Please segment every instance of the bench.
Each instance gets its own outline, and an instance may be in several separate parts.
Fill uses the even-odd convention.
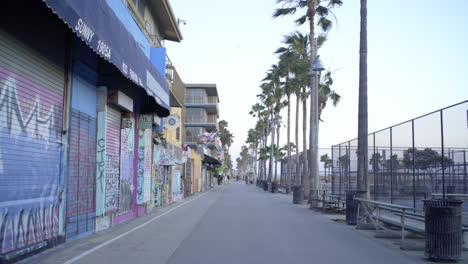
[[[314,190],[315,194],[311,196],[310,201],[313,202],[322,203],[322,207],[321,207],[323,210],[327,208],[333,208],[340,209],[340,204],[344,205],[343,206],[343,209],[345,209],[345,198],[344,200],[341,196],[335,195],[327,194],[327,190]],[[317,207],[319,207],[318,204]]]
[[[376,230],[382,229],[381,228],[380,222],[392,225],[397,226],[401,229],[401,239],[403,243],[405,239],[405,230],[412,231],[413,228],[407,225],[405,220],[407,213],[415,212],[415,208],[399,205],[393,204],[371,200],[360,198],[355,197],[354,200],[358,202],[357,215],[358,219],[358,223],[364,223],[365,219],[369,219],[374,226]],[[388,211],[392,213],[398,213],[400,216],[400,222],[381,217],[381,211],[383,210]],[[360,214],[361,210],[365,213]]]
[[[353,199],[359,202],[358,207],[358,219],[359,217],[359,211],[364,209],[365,213],[363,218],[357,220],[361,222],[367,218],[371,220],[377,231],[380,227],[379,223],[383,223],[390,226],[396,227],[401,229],[401,239],[403,243],[405,237],[404,230],[417,234],[421,235],[425,235],[425,230],[424,226],[419,226],[408,224],[405,219],[417,220],[416,221],[423,223],[425,222],[425,216],[416,212],[415,208],[392,204],[359,198],[355,198]],[[392,213],[396,216],[400,218],[400,221],[396,221],[393,219],[382,217],[381,210],[384,210]],[[468,243],[468,226],[464,225],[462,228],[463,238],[464,244]],[[376,213],[374,216],[374,211]]]

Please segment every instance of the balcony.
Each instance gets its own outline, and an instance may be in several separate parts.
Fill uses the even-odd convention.
[[[218,97],[216,96],[205,96],[203,97],[186,97],[185,100],[185,106],[188,108],[205,108],[208,114],[215,114],[219,117]]]
[[[212,130],[217,128],[217,117],[215,116],[202,117],[186,116],[184,122],[185,120],[184,125],[187,127],[203,127],[207,129],[207,131],[212,131]]]
[[[171,107],[183,107],[184,97],[185,99],[185,93],[186,91],[185,86],[172,63],[168,57],[166,57],[167,62],[166,67],[166,79],[168,82],[170,89],[170,99]]]

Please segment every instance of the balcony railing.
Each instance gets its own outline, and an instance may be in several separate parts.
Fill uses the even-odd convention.
[[[201,117],[186,116],[185,119],[185,123],[205,124],[208,123],[217,123],[217,119],[215,116]]]
[[[187,97],[186,99],[186,103],[191,104],[217,104],[218,102],[216,96],[210,96],[206,97]]]

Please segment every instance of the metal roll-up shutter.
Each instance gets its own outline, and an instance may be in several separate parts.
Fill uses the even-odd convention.
[[[121,111],[113,107],[109,106],[107,110],[106,131],[106,180],[105,203],[105,208],[106,212],[118,210],[119,195],[120,169],[120,138],[121,128],[120,128],[122,116]]]
[[[61,170],[63,150],[62,143],[63,98],[65,73],[64,67],[65,57],[65,28],[52,18],[40,3],[28,2],[28,8],[24,8],[24,3],[9,3],[0,9],[0,209],[0,260],[9,256],[15,256],[16,252],[20,255],[26,252],[48,245],[49,241],[55,240],[59,235],[60,208],[63,208],[64,194],[64,180]],[[44,32],[44,36],[40,38],[38,32]]]

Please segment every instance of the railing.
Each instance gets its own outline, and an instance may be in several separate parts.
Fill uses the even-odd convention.
[[[186,97],[186,103],[193,104],[218,104],[217,97],[213,96],[209,96],[207,97]]]
[[[205,124],[213,124],[217,123],[217,118],[213,116],[204,117],[200,117],[186,116],[185,119],[185,123]]]

